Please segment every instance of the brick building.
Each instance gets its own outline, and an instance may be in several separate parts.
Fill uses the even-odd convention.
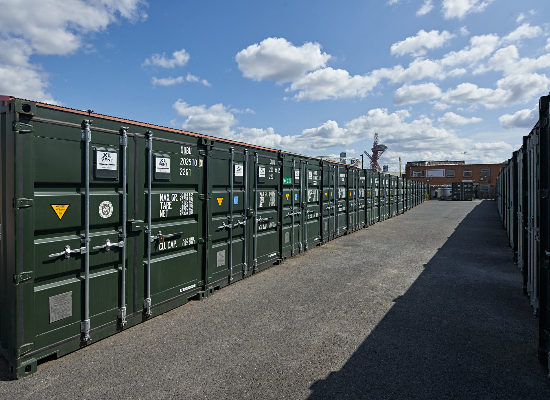
[[[413,180],[423,182],[430,184],[432,198],[436,197],[436,192],[438,197],[450,195],[450,192],[453,182],[473,182],[475,190],[479,198],[494,198],[496,181],[498,175],[501,169],[506,164],[467,164],[463,161],[417,161],[413,162],[408,162],[405,169],[406,177]]]

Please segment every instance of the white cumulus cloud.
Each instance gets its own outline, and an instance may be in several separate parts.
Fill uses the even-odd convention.
[[[485,69],[499,71],[503,71],[504,75],[527,74],[535,72],[542,69],[550,68],[550,53],[543,55],[536,59],[528,58],[520,58],[518,49],[515,45],[511,45],[497,50],[493,56],[489,60]]]
[[[534,126],[537,121],[539,116],[537,107],[531,110],[527,109],[519,110],[514,115],[505,114],[498,118],[501,125],[504,129],[530,129]]]
[[[534,38],[543,34],[543,30],[537,26],[532,26],[531,27],[529,23],[525,23],[503,38],[503,42],[516,42],[520,41],[525,38]]]
[[[487,57],[494,52],[498,45],[500,39],[497,35],[491,34],[486,35],[475,36],[470,39],[470,46],[467,47],[459,51],[453,51],[446,54],[441,61],[442,64],[448,66],[454,66],[464,64],[473,64]]]
[[[329,120],[318,127],[305,129],[300,133],[296,135],[278,135],[271,127],[266,129],[258,128],[254,128],[238,127],[238,132],[232,132],[227,138],[233,140],[239,141],[265,147],[295,152],[313,152],[318,154],[324,152],[329,148],[345,146],[354,142],[358,139],[355,135],[349,133],[347,129],[339,127],[335,121]]]
[[[243,72],[243,76],[257,81],[266,80],[274,80],[278,83],[293,81],[302,77],[309,71],[313,71],[326,66],[327,61],[332,57],[329,55],[321,52],[321,46],[317,43],[308,42],[298,47],[289,42],[283,38],[268,38],[257,44],[258,43],[249,46],[238,53],[235,58],[238,64],[238,68]]]
[[[346,71],[341,69],[336,70],[329,67],[312,72],[292,83],[290,87],[286,89],[287,92],[294,91],[300,91],[294,97],[295,100],[305,100],[303,99],[316,100],[356,97],[365,97],[379,82],[381,78],[377,76],[370,75],[362,76],[358,75],[352,76]]]
[[[172,105],[178,115],[186,117],[186,121],[182,125],[182,129],[187,131],[218,136],[228,138],[234,133],[230,128],[238,122],[228,108],[222,104],[216,104],[208,108],[204,105],[196,106],[192,106],[179,99]]]
[[[469,118],[456,114],[452,112],[446,112],[443,117],[438,118],[438,122],[447,125],[454,125],[454,126],[480,122],[482,121],[482,118],[473,117]]]
[[[458,104],[462,103],[473,104],[480,104],[489,109],[501,106],[510,105],[522,101],[527,101],[547,91],[550,81],[545,75],[533,74],[518,74],[506,77],[497,81],[497,89],[481,88],[474,84],[470,83],[463,83],[457,86],[456,89],[451,89],[444,93],[440,100],[446,103],[453,103]]]
[[[166,57],[166,53],[161,54],[153,54],[150,58],[146,58],[142,66],[159,66],[165,68],[173,68],[177,66],[182,67],[188,63],[190,56],[185,49],[173,52],[171,59]]]
[[[170,86],[183,83],[185,79],[181,76],[178,77],[174,78],[170,77],[166,78],[160,78],[152,77],[152,85],[155,86],[159,85],[162,86]]]
[[[435,84],[430,82],[417,85],[405,85],[400,88],[396,90],[395,95],[393,102],[397,105],[412,104],[422,102],[430,99],[437,98],[441,97],[442,93],[441,89]]]
[[[466,15],[470,13],[478,13],[484,11],[486,7],[495,0],[484,0],[486,1],[478,0],[443,0],[442,7],[443,13],[445,19],[457,18],[461,19]]]
[[[29,59],[33,54],[56,55],[67,55],[79,49],[84,45],[86,35],[103,31],[110,24],[122,18],[127,19],[133,22],[148,17],[142,8],[147,4],[142,0],[111,0],[95,1],[73,0],[69,1],[43,0],[39,1],[27,0],[18,1],[2,1],[0,16],[0,43],[2,50],[0,58],[0,74],[2,78],[0,85],[0,92],[15,96],[51,103],[58,103],[47,90],[48,84],[48,74],[38,65],[30,63]]]
[[[185,79],[189,82],[196,83],[200,83],[208,87],[209,87],[212,85],[206,80],[196,76],[189,73],[188,74]]]
[[[411,54],[417,56],[426,54],[426,50],[430,50],[442,47],[447,42],[455,36],[447,31],[440,32],[435,30],[428,32],[421,30],[416,35],[409,37],[402,41],[396,43],[391,46],[391,55],[398,55]]]
[[[428,13],[434,8],[432,0],[425,0],[422,6],[421,7],[416,13],[417,16],[421,16],[426,14]]]

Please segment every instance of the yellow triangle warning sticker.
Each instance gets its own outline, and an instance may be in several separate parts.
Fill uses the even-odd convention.
[[[325,196],[328,196],[328,193],[325,192]]]
[[[69,207],[69,204],[59,205],[57,205],[51,204],[51,206],[54,211],[60,220],[62,219],[66,211]]]
[[[286,195],[286,199],[289,200],[289,194],[287,193]]]
[[[223,198],[217,198],[217,201],[220,207],[222,204]]]

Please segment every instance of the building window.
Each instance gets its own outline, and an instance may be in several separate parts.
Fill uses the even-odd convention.
[[[490,177],[490,168],[482,168],[480,171],[481,175],[481,179],[482,178]]]
[[[424,177],[424,170],[411,170],[411,177]]]
[[[472,177],[472,170],[470,169],[464,169],[463,172],[463,177]]]
[[[455,170],[453,169],[448,170],[450,169],[446,170],[446,176],[452,178],[456,177],[455,176]]]

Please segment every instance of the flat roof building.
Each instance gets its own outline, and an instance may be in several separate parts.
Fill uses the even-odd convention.
[[[453,182],[473,182],[475,191],[478,198],[494,198],[495,194],[496,180],[501,169],[506,164],[466,164],[465,161],[450,161],[415,161],[406,163],[405,173],[407,178],[417,181],[430,184],[432,198],[450,195],[450,192]]]

